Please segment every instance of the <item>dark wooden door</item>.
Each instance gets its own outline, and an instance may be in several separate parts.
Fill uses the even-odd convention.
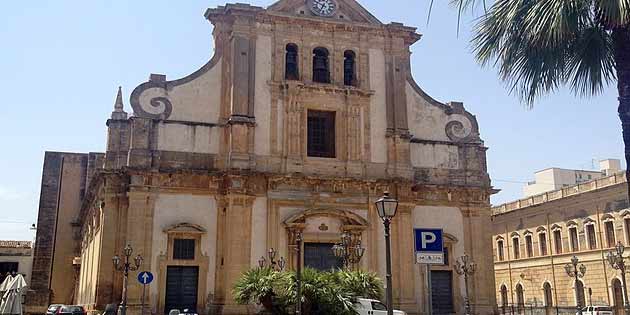
[[[324,271],[334,269],[339,269],[343,267],[342,263],[334,254],[332,248],[334,244],[322,243],[304,243],[304,263],[305,267],[311,268]]]
[[[432,300],[434,314],[450,314],[454,313],[452,271],[431,271]]]
[[[167,283],[165,303],[165,314],[168,314],[169,310],[176,309],[183,312],[185,308],[193,312],[197,312],[198,281],[199,267],[168,266],[167,269]]]

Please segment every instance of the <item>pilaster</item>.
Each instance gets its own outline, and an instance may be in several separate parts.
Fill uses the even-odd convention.
[[[224,207],[219,210],[219,226],[217,243],[222,245],[217,247],[217,267],[216,302],[223,305],[223,314],[243,314],[249,307],[237,305],[231,294],[233,286],[243,273],[251,268],[251,254],[252,208],[255,197],[246,195],[228,193],[219,204]]]

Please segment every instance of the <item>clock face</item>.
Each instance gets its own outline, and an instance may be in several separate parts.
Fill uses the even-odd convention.
[[[333,0],[312,0],[311,3],[311,8],[312,12],[316,14],[316,15],[328,17],[333,15],[336,12],[337,6],[336,2]]]

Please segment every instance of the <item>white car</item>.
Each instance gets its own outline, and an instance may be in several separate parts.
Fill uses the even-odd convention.
[[[355,304],[355,309],[359,315],[387,315],[387,308],[385,304],[377,300],[359,298]],[[408,315],[403,311],[395,310],[392,312],[396,315]]]
[[[613,315],[614,313],[613,308],[609,306],[589,306],[582,309],[582,314],[585,315]],[[575,315],[579,315],[579,312],[578,314]]]

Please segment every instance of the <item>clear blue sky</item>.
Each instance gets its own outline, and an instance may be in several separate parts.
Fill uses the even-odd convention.
[[[164,73],[171,79],[182,77],[196,70],[211,57],[213,50],[211,26],[203,17],[206,8],[221,5],[224,1],[196,0],[177,1],[167,0],[136,1],[122,0],[41,0],[37,1],[6,1],[0,11],[0,84],[3,96],[0,110],[0,239],[33,239],[29,226],[36,221],[44,151],[103,152],[106,140],[105,122],[112,109],[117,85],[123,85],[126,107],[129,112],[128,96],[135,86],[147,80],[149,73]],[[492,198],[495,204],[521,197],[522,183],[532,179],[533,172],[548,167],[589,168],[591,159],[622,158],[623,149],[616,109],[616,90],[611,86],[603,96],[580,100],[565,91],[547,97],[529,111],[515,97],[509,95],[493,69],[481,68],[474,60],[468,43],[471,23],[464,23],[459,38],[456,33],[456,13],[441,1],[437,1],[429,25],[426,24],[428,0],[361,0],[362,4],[384,22],[395,21],[418,27],[424,38],[413,47],[412,63],[414,76],[424,90],[440,101],[462,101],[478,118],[483,139],[488,147],[488,163],[494,186],[504,191]],[[273,2],[256,0],[251,4],[266,6]]]

